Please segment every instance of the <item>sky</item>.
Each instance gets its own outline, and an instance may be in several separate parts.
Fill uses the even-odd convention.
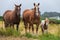
[[[32,9],[34,7],[33,3],[40,3],[39,8],[41,9],[39,9],[41,12],[42,15],[44,12],[59,12],[60,14],[60,0],[0,0],[0,16],[2,16],[6,10],[14,10],[15,4],[20,5],[18,4],[22,4],[21,9],[21,15],[22,15],[24,10],[27,9]]]

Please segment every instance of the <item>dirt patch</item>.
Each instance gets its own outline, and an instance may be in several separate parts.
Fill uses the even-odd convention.
[[[20,37],[10,37],[12,36],[8,37],[6,37],[2,36],[4,37],[0,36],[0,40],[37,40],[39,39],[35,39],[23,37],[22,38]]]

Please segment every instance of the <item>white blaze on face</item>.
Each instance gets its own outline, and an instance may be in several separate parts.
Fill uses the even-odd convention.
[[[36,14],[38,17],[38,5],[36,5]]]
[[[36,14],[38,17],[38,7],[36,7]]]

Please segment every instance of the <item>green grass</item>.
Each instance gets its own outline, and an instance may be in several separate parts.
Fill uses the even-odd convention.
[[[26,33],[24,36],[28,38],[32,38],[32,35],[30,33]]]
[[[36,34],[34,35],[34,34],[27,33],[26,34],[24,33],[25,31],[24,31],[24,25],[23,25],[23,22],[21,22],[21,24],[19,25],[19,31],[18,31],[12,28],[8,28],[5,30],[6,29],[0,28],[0,34],[1,36],[27,37],[28,38],[38,39],[38,40],[60,40],[60,36],[59,35],[60,35],[60,24],[58,25],[57,24],[49,24],[48,31],[49,31],[49,34],[44,34],[43,36],[42,34],[38,35]],[[2,26],[2,21],[0,21],[1,24],[0,26]],[[38,32],[41,33],[41,31]],[[57,28],[57,27],[59,27]],[[39,29],[39,30],[41,30]],[[59,29],[58,28],[59,28]],[[59,30],[59,31],[58,30]],[[58,32],[58,33],[57,32]]]
[[[60,37],[59,36],[55,36],[51,34],[43,34],[45,35],[40,35],[39,38],[39,40],[60,40]]]
[[[14,37],[19,36],[20,36],[21,33],[18,31],[14,29],[8,28],[5,30],[2,28],[0,30],[0,35],[3,36],[16,36]]]
[[[36,39],[41,40],[60,40],[60,37],[59,36],[55,36],[55,35],[48,33],[50,34],[46,34],[42,35],[44,34],[40,35],[37,36],[37,34],[35,35],[29,34],[31,33],[27,33],[23,35],[24,37]]]
[[[37,39],[38,37],[38,36],[30,34],[31,33],[27,33],[21,36],[23,36],[29,38]]]

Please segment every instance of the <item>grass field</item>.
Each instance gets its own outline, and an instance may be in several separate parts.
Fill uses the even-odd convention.
[[[5,31],[5,28],[4,25],[2,21],[0,21],[0,35],[2,35],[2,36],[0,36],[0,40],[5,40],[6,39],[8,40],[9,39],[9,40],[59,40],[60,39],[60,24],[49,24],[49,26],[48,26],[48,34],[44,34],[43,36],[41,31],[41,28],[39,27],[39,31],[38,31],[38,34],[35,33],[35,30],[34,30],[34,34],[32,32],[30,33],[29,32],[25,34],[25,29],[24,29],[24,26],[22,21],[20,22],[20,25],[19,25],[19,31],[18,32],[16,31],[16,25],[14,26],[15,27],[15,29],[11,29],[9,28]],[[36,28],[36,25],[34,25],[34,29]],[[4,35],[6,35],[4,36]],[[7,35],[9,35],[7,36]],[[9,30],[9,31],[8,30]],[[5,36],[6,36],[6,37]]]

